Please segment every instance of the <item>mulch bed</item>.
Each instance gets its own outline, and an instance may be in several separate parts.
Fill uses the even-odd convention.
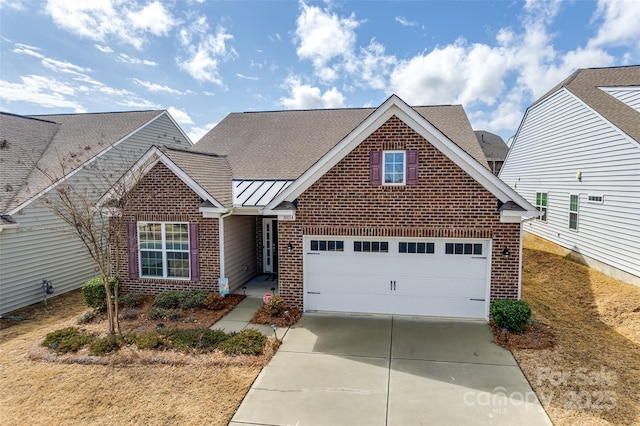
[[[556,343],[556,338],[552,328],[544,323],[536,322],[532,322],[524,326],[520,333],[515,333],[508,331],[505,333],[491,321],[490,324],[494,337],[494,342],[499,345],[509,350],[516,349],[550,349],[554,347]]]
[[[254,324],[273,325],[280,327],[288,327],[296,323],[301,318],[302,314],[300,310],[293,308],[287,310],[288,315],[274,316],[269,312],[266,305],[263,305],[254,315],[250,322]]]

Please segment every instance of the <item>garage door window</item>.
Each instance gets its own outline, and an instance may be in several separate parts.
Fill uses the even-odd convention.
[[[446,243],[445,248],[445,254],[462,255],[482,255],[482,244],[462,243]]]
[[[340,252],[344,251],[344,241],[340,240],[311,240],[311,248],[310,246],[311,251],[323,251]]]
[[[403,253],[414,254],[412,253],[421,254],[433,254],[435,251],[435,247],[434,243],[420,242],[399,242],[399,253]]]
[[[360,241],[354,241],[354,252],[371,252],[388,253],[388,242],[382,242]]]

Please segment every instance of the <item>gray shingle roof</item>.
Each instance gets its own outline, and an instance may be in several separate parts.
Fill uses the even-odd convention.
[[[338,143],[373,112],[376,108],[358,108],[356,109],[335,109],[234,113],[230,114],[202,138],[192,149],[201,152],[215,153],[226,156],[235,179],[296,179]],[[414,107],[416,111],[468,153],[486,167],[486,161],[463,109],[460,105],[444,106]]]
[[[629,106],[603,91],[599,87],[634,86],[640,86],[640,66],[626,66],[622,67],[583,69],[579,69],[540,98],[534,105],[542,101],[561,88],[564,87],[640,144],[640,113]]]
[[[498,135],[484,130],[478,130],[474,132],[487,160],[502,161],[505,159],[509,149],[502,138]]]
[[[219,203],[228,208],[232,206],[232,181],[231,170],[225,157],[214,154],[204,153],[165,147],[158,148],[177,166],[197,183],[201,187],[215,198]]]
[[[51,184],[51,179],[43,175],[38,169],[45,170],[53,176],[62,176],[63,162],[60,158],[67,159],[73,156],[72,162],[65,163],[66,172],[74,170],[105,149],[117,142],[155,117],[163,113],[163,110],[149,111],[48,115],[18,116],[2,113],[2,136],[0,142],[6,138],[11,148],[8,153],[2,154],[5,159],[2,165],[3,170],[11,170],[11,184],[15,192],[11,198],[4,197],[0,203],[1,213],[6,213],[27,201]],[[23,159],[28,152],[28,159]],[[32,166],[35,160],[37,167]]]

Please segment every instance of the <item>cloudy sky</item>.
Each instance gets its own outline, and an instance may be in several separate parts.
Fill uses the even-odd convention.
[[[516,131],[526,107],[577,68],[640,64],[640,0],[562,1],[322,1],[88,0],[0,0],[0,110],[18,114],[34,114],[167,109],[195,142],[229,112],[265,110],[378,106],[393,92],[412,105],[463,104],[474,128],[496,132],[506,139]]]

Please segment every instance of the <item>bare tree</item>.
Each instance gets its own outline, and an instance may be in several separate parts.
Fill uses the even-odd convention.
[[[65,231],[71,233],[80,240],[98,269],[104,285],[106,300],[108,327],[110,333],[120,332],[118,306],[119,284],[116,276],[112,298],[110,285],[111,269],[119,270],[118,265],[112,263],[111,248],[117,252],[121,243],[119,237],[126,224],[120,212],[125,209],[129,201],[128,190],[137,183],[143,172],[125,168],[141,153],[122,153],[110,153],[109,158],[95,158],[89,162],[81,164],[80,156],[73,153],[64,157],[58,155],[57,164],[44,165],[34,162],[34,168],[48,184],[49,189],[41,198],[42,204],[70,226]],[[98,206],[98,201],[108,193],[107,203]],[[113,261],[117,263],[120,259],[116,255]],[[125,172],[127,179],[120,179]]]

